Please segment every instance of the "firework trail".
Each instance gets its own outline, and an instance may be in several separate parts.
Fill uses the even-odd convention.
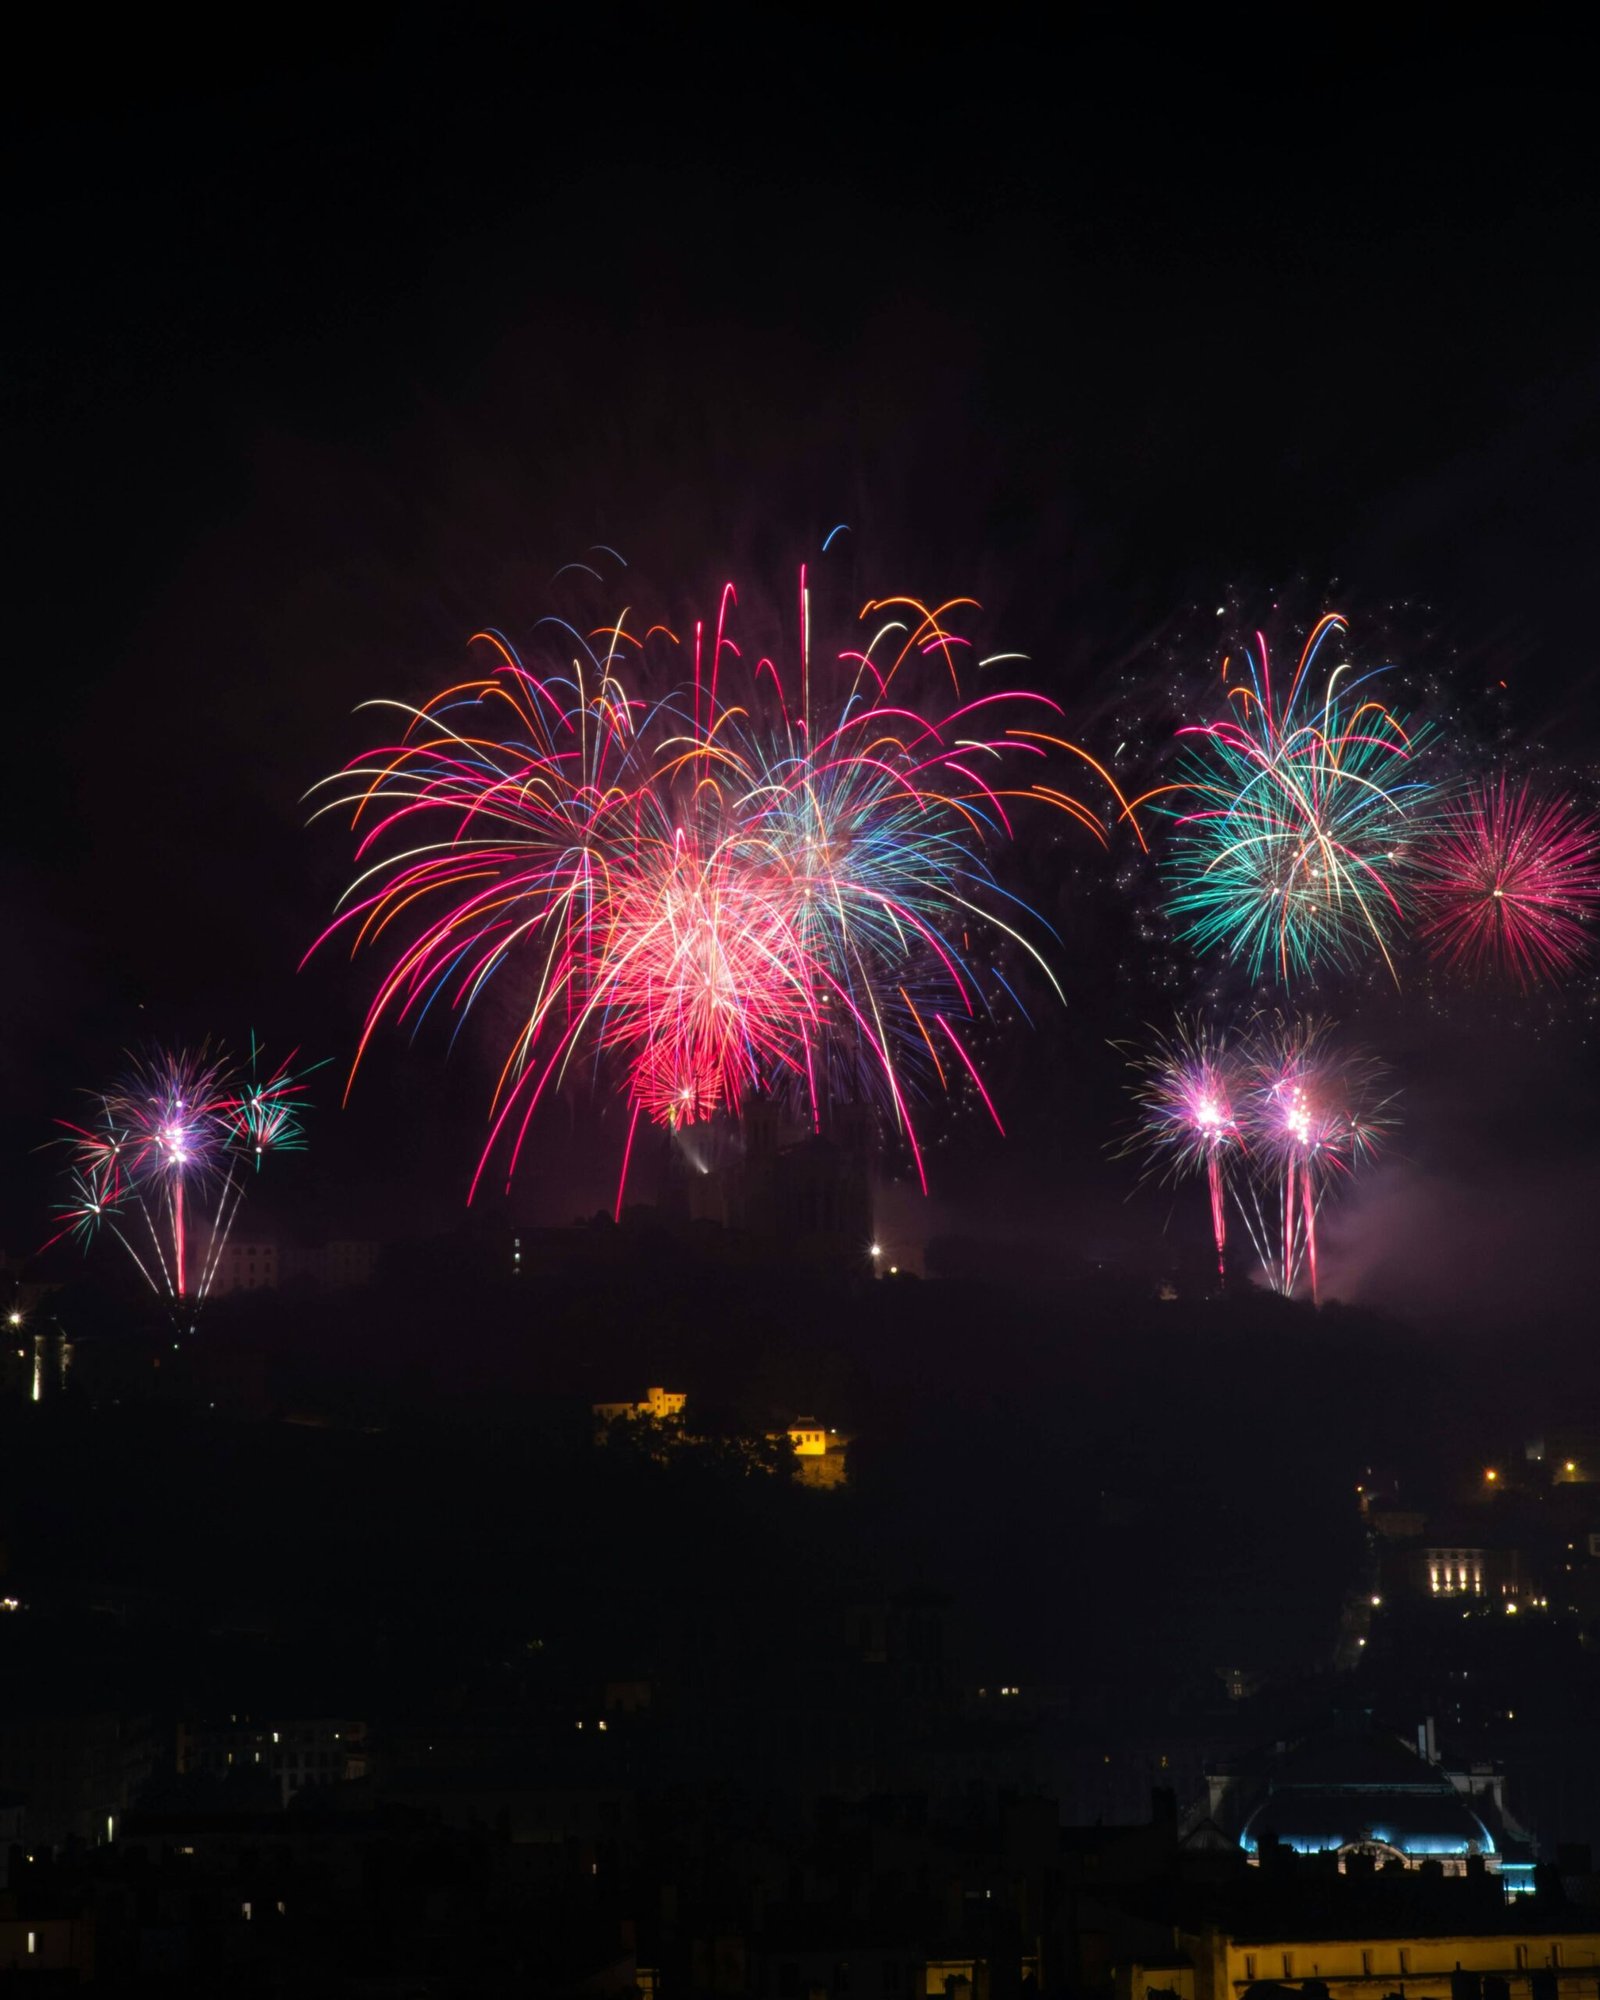
[[[1323,662],[1324,649],[1347,631],[1346,620],[1331,613],[1318,621],[1283,694],[1275,688],[1267,643],[1260,633],[1241,661],[1223,659],[1227,714],[1178,732],[1187,742],[1177,782],[1134,802],[1135,808],[1159,797],[1173,822],[1169,906],[1185,939],[1198,951],[1221,948],[1257,978],[1269,967],[1284,985],[1326,963],[1347,966],[1375,951],[1394,974],[1391,949],[1403,918],[1400,894],[1435,789],[1416,761],[1428,728],[1411,729],[1370,690],[1377,673]]]
[[[1527,782],[1509,786],[1503,774],[1448,802],[1419,856],[1421,907],[1419,936],[1435,958],[1460,971],[1507,976],[1524,988],[1569,974],[1591,949],[1590,924],[1600,903],[1600,826],[1565,798],[1541,792]]]
[[[1139,1109],[1135,1130],[1121,1151],[1143,1153],[1151,1172],[1170,1182],[1203,1171],[1208,1186],[1219,1279],[1226,1277],[1226,1224],[1228,1180],[1244,1143],[1237,1112],[1244,1080],[1239,1052],[1230,1046],[1225,1035],[1203,1019],[1190,1022],[1180,1016],[1171,1035],[1152,1030],[1149,1048],[1129,1053],[1136,1080],[1130,1086]]]
[[[1046,804],[1106,843],[1128,805],[1103,767],[1059,733],[1059,706],[1037,693],[992,689],[965,631],[975,600],[877,599],[863,608],[861,637],[821,668],[812,660],[810,587],[801,569],[793,662],[747,657],[728,629],[736,592],[725,587],[715,616],[681,635],[623,614],[594,632],[544,620],[536,668],[496,632],[476,634],[484,667],[419,708],[385,702],[405,719],[398,733],[325,783],[353,820],[359,873],[319,945],[335,933],[393,953],[377,985],[350,1076],[385,1017],[416,1029],[437,1004],[464,1017],[493,980],[515,987],[520,1025],[506,1054],[472,1191],[499,1149],[508,1186],[536,1107],[580,1070],[617,1076],[630,1110],[628,1154],[640,1117],[675,1127],[703,1120],[767,1091],[799,1104],[815,1129],[829,1097],[871,1098],[899,1129],[926,1186],[913,1106],[928,1089],[968,1079],[989,1103],[967,1043],[997,984],[996,942],[1014,943],[1045,965],[1026,933],[1036,922],[995,880],[990,854],[1011,837],[1019,804]],[[1104,803],[1099,809],[1054,781],[1055,760],[1072,759]]]
[[[253,1037],[250,1066],[241,1073],[225,1053],[204,1045],[199,1051],[157,1052],[135,1060],[118,1083],[94,1096],[94,1111],[84,1123],[62,1120],[70,1152],[67,1198],[57,1207],[62,1223],[51,1243],[71,1234],[87,1248],[105,1228],[121,1243],[151,1288],[180,1314],[192,1312],[208,1294],[242,1194],[241,1162],[303,1145],[303,1085],[285,1062],[263,1078]]]

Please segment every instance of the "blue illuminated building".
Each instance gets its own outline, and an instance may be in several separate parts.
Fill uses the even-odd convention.
[[[1503,1877],[1508,1894],[1531,1883],[1533,1853],[1516,1828],[1507,1826],[1496,1778],[1490,1772],[1453,1774],[1409,1747],[1402,1739],[1369,1726],[1317,1736],[1280,1752],[1266,1778],[1265,1787],[1239,1828],[1240,1847],[1254,1860],[1274,1842],[1301,1854],[1336,1854],[1341,1867],[1399,1865],[1410,1870],[1434,1862],[1448,1875],[1464,1875],[1473,1863]]]

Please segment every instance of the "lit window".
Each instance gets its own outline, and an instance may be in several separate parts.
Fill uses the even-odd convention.
[[[30,1929],[27,1934],[27,1952],[31,1955],[37,1953],[37,1933]]]

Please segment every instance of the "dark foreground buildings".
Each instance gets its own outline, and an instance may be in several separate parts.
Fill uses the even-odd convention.
[[[1600,2000],[1600,1919],[1586,1850],[1596,1834],[1595,1488],[1573,1443],[1553,1485],[1445,1438],[1406,1478],[1433,1498],[1377,1508],[1351,1440],[1412,1452],[1439,1400],[1436,1362],[1356,1319],[1082,1289],[1045,1304],[975,1280],[876,1282],[859,1257],[763,1266],[733,1225],[655,1218],[531,1238],[424,1246],[360,1291],[260,1286],[221,1300],[189,1348],[125,1335],[118,1307],[61,1297],[75,1361],[35,1399],[31,1351],[0,1385],[0,1991],[314,1995],[1003,1996],[1028,1992],[1107,2000]],[[835,1156],[803,1143],[779,1192],[851,1191]],[[1310,1376],[1326,1391],[1292,1426],[1279,1420]],[[817,1200],[816,1241],[860,1229]]]
[[[20,1848],[0,1904],[0,1978],[6,1991],[102,1990],[147,1993],[758,1996],[779,2000],[953,1995],[972,2000],[1045,1992],[1101,2000],[1384,2000],[1591,2000],[1600,1988],[1600,1903],[1580,1856],[1511,1902],[1476,1857],[1460,1875],[1271,1847],[1253,1864],[1209,1823],[1182,1831],[1171,1794],[1158,1794],[1149,1823],[1130,1827],[1063,1828],[1050,1800],[980,1791],[937,1803],[917,1794],[819,1801],[806,1813],[741,1796],[645,1795],[553,1773],[503,1773],[497,1787],[426,1804],[325,1792],[287,1811],[225,1804],[130,1811],[112,1844],[28,1858]]]

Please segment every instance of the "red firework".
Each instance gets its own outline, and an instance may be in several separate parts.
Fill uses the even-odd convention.
[[[1444,810],[1437,831],[1419,856],[1422,900],[1420,933],[1434,957],[1466,973],[1507,975],[1524,987],[1568,974],[1590,950],[1590,924],[1600,901],[1600,826],[1563,796],[1539,793],[1526,782],[1510,787],[1503,776],[1480,784]]]
[[[798,1023],[803,1044],[816,1041],[819,1012],[813,989],[792,968],[805,962],[792,911],[793,886],[781,870],[750,865],[750,856],[720,848],[708,855],[683,836],[651,855],[635,879],[621,884],[614,895],[608,931],[588,973],[604,1001],[600,1045],[631,1056],[630,1096],[653,1120],[677,1125],[707,1119],[723,1104],[737,1103],[757,1087],[764,1073],[795,1067],[790,1045]]]

